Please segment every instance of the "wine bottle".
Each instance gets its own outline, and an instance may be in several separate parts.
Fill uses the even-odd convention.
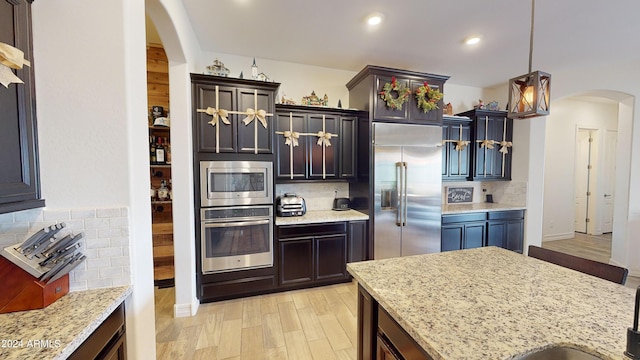
[[[164,146],[162,144],[162,138],[158,136],[157,141],[156,150],[156,154],[157,164],[164,164],[166,163],[165,150]]]
[[[155,140],[154,136],[150,136],[150,163],[152,164],[156,164],[157,162],[156,150]]]
[[[159,189],[157,191],[157,196],[160,201],[165,201],[168,199],[169,195],[169,190],[166,185],[166,181],[165,180],[161,180],[161,184]]]
[[[165,137],[164,139],[166,155],[166,162],[167,164],[171,164],[171,145],[168,140],[169,139]]]

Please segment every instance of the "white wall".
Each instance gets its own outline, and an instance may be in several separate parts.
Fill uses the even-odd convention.
[[[592,183],[593,201],[600,199],[598,187],[605,175],[597,164],[602,162],[606,130],[617,130],[618,124],[618,108],[617,104],[579,100],[573,98],[559,99],[553,103],[553,111],[547,118],[547,129],[546,134],[544,196],[543,240],[553,240],[573,237],[575,229],[575,199],[574,184],[575,174],[576,132],[578,128],[593,129],[595,138],[594,145],[594,153],[599,155],[591,161],[594,165]],[[591,217],[595,228],[601,228],[600,216],[595,215]],[[592,203],[595,210],[600,210],[596,203]]]
[[[41,168],[42,194],[47,203],[47,209],[128,208],[130,248],[133,293],[126,301],[128,356],[133,359],[155,358],[154,313],[150,202],[148,195],[148,182],[139,181],[149,177],[147,139],[146,73],[143,0],[84,1],[80,0],[50,0],[33,2],[34,67],[36,88],[40,164]]]

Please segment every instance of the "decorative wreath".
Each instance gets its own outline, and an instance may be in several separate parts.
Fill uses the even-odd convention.
[[[426,81],[425,83],[416,90],[416,98],[418,102],[418,107],[423,110],[424,114],[432,110],[439,109],[437,102],[443,98],[444,94],[440,92],[438,88],[431,88]]]
[[[398,110],[402,108],[403,104],[408,101],[411,91],[404,85],[398,83],[395,77],[392,77],[391,82],[384,85],[383,90],[379,93],[382,99],[386,102],[386,106],[394,110]],[[395,97],[391,94],[395,91],[397,93],[397,97]]]

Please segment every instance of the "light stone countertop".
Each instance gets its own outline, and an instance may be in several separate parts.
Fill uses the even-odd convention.
[[[481,248],[347,264],[348,270],[358,282],[416,341],[433,359],[514,359],[537,350],[558,345],[567,345],[609,359],[625,359],[627,328],[633,325],[634,289],[496,247]]]
[[[442,204],[442,215],[453,214],[457,214],[477,212],[497,211],[514,210],[524,210],[527,208],[525,206],[521,206],[505,204],[493,203],[466,203],[462,204]]]
[[[42,309],[0,314],[0,359],[15,360],[50,360],[65,359],[71,355],[133,291],[130,285],[117,287],[71,292],[61,298],[47,307]]]
[[[314,211],[307,211],[305,215],[301,216],[287,217],[276,217],[275,222],[276,226],[285,225],[291,225],[313,223],[336,222],[345,221],[368,220],[370,216],[355,210],[336,211],[332,210],[316,210]]]

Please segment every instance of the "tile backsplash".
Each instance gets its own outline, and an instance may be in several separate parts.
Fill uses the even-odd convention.
[[[323,210],[331,210],[333,204],[333,200],[336,196],[335,192],[337,189],[337,197],[349,197],[349,187],[348,183],[340,182],[323,182],[319,183],[305,183],[283,184],[276,184],[276,196],[280,196],[286,193],[295,193],[305,199],[306,206],[308,211]]]
[[[60,234],[64,235],[71,232],[75,234],[84,233],[80,250],[88,258],[70,273],[70,291],[75,291],[131,284],[131,268],[128,207],[118,208],[60,209],[36,209],[4,214],[0,214],[0,244],[2,248],[23,242],[32,234],[47,226],[63,222],[67,225]]]
[[[497,203],[521,206],[526,206],[527,186],[527,182],[511,181],[489,181],[485,182],[469,181],[464,181],[462,182],[443,182],[442,203],[446,203],[446,188],[451,186],[454,187],[473,187],[474,191],[473,196],[473,202],[476,203],[485,202],[487,193],[493,195],[493,202]]]

